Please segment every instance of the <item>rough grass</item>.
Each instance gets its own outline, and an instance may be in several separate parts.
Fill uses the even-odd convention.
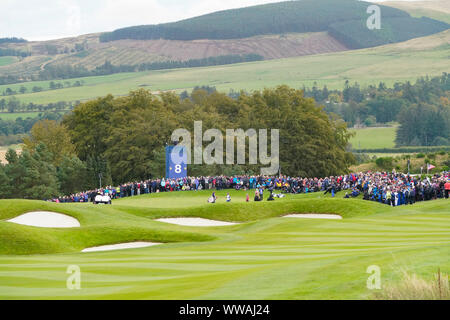
[[[380,293],[376,294],[376,299],[389,300],[450,300],[450,287],[448,274],[443,274],[439,271],[433,275],[433,279],[427,280],[421,278],[415,274],[411,274],[406,271],[402,271],[403,278],[400,283],[393,285],[389,285]]]
[[[271,202],[245,203],[245,191],[231,191],[232,203],[225,203],[226,190],[218,192],[218,204],[205,204],[210,191],[156,194],[114,201],[112,206],[95,206],[88,204],[58,204],[35,201],[14,200],[0,201],[0,220],[6,220],[28,211],[43,210],[60,212],[78,218],[82,228],[65,230],[28,227],[0,221],[0,299],[341,299],[371,299],[374,293],[366,288],[366,267],[376,264],[382,269],[382,279],[394,282],[401,280],[396,271],[401,264],[421,277],[440,267],[445,274],[449,272],[450,235],[448,231],[450,220],[448,201],[434,201],[396,208],[356,199],[344,200],[341,193],[334,199],[318,194],[291,196]],[[194,216],[220,220],[245,222],[239,225],[206,228],[178,226],[154,221],[157,217],[175,217]],[[165,244],[148,248],[83,254],[79,251],[86,247],[130,241],[157,241]],[[79,265],[82,273],[82,288],[79,292],[66,289],[67,270],[68,265]],[[343,215],[344,220],[325,220],[281,218],[285,213],[337,213]]]

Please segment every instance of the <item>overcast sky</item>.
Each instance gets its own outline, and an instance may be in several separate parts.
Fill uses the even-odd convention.
[[[0,37],[22,37],[29,40],[46,40],[97,32],[110,31],[122,27],[146,24],[155,24],[175,21],[216,11],[267,3],[280,2],[280,0],[29,0],[25,1],[9,0],[0,0]]]

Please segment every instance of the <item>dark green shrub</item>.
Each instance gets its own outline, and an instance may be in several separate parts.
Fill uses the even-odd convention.
[[[389,170],[392,169],[394,165],[393,166],[394,159],[391,157],[381,157],[377,159],[376,160],[375,162],[378,168]]]

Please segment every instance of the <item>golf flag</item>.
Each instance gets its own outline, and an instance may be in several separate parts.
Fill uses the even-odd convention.
[[[428,164],[428,170],[431,170],[435,168],[436,167],[430,164]]]

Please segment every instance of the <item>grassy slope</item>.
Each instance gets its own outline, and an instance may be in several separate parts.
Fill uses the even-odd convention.
[[[334,88],[342,89],[345,80],[357,81],[363,85],[376,84],[383,81],[390,85],[397,81],[415,80],[418,76],[429,75],[439,75],[443,72],[450,70],[450,61],[448,57],[450,50],[448,43],[450,35],[450,30],[442,33],[428,37],[411,40],[406,42],[367,49],[345,52],[283,59],[215,67],[169,70],[111,75],[106,77],[85,78],[85,84],[81,87],[26,94],[16,96],[23,102],[45,103],[61,101],[71,101],[89,99],[108,94],[123,95],[142,86],[154,91],[167,90],[181,90],[193,88],[197,85],[207,85],[216,86],[219,90],[242,89],[251,90],[285,84],[295,87],[312,86],[314,82]],[[0,92],[4,90],[6,86],[0,86]]]
[[[428,157],[417,158],[417,153],[413,154],[410,153],[410,170],[411,174],[421,174],[421,167],[423,168],[423,172],[426,173],[426,167],[429,162],[436,166],[436,169],[433,169],[429,172],[432,174],[441,172],[443,167],[446,162],[450,160],[450,154],[448,153],[442,155],[440,154],[434,155],[433,159],[428,159]],[[397,171],[407,172],[408,168],[407,159],[403,155],[405,154],[399,153],[370,153],[369,156],[372,157],[375,155],[377,157],[390,157],[394,158],[393,166],[388,171],[392,170],[398,166],[401,169]],[[377,167],[375,161],[369,162],[358,165],[351,166],[350,169],[351,171],[356,172],[377,171],[381,169]]]
[[[14,62],[18,60],[17,59],[16,57],[6,56],[4,56],[0,57],[0,66],[4,66],[14,63]]]
[[[24,201],[0,201],[0,219],[7,219],[30,210],[54,210],[76,216],[83,226],[78,230],[62,230],[43,229],[14,225],[0,220],[0,299],[30,298],[39,299],[53,298],[146,299],[359,299],[372,296],[365,286],[368,275],[364,272],[368,266],[375,264],[381,266],[383,282],[400,278],[399,268],[405,268],[420,275],[427,275],[441,267],[442,272],[449,273],[450,236],[448,232],[450,217],[447,201],[435,201],[408,207],[394,208],[358,200],[316,199],[322,195],[293,196],[271,203],[244,203],[245,192],[232,192],[233,204],[226,204],[224,200],[225,192],[219,192],[219,203],[213,206],[205,204],[208,192],[151,195],[116,201],[112,207],[93,207],[89,205],[62,205]],[[149,217],[193,215],[225,220],[254,221],[243,225],[215,228],[198,228],[175,226],[154,222]],[[155,240],[172,243],[150,248],[110,252],[83,254],[79,253],[20,255],[9,255],[36,252],[76,252],[87,246],[131,240]],[[324,220],[284,219],[275,217],[288,212],[335,212],[343,214],[344,221]],[[82,291],[70,291],[65,288],[67,266],[76,264],[82,268]]]
[[[350,130],[357,134],[351,138],[350,142],[354,149],[370,149],[391,148],[395,148],[395,142],[397,127],[377,127],[373,128],[366,128]]]
[[[414,17],[421,17],[423,16],[442,21],[450,23],[450,3],[446,0],[429,0],[427,1],[412,1],[408,2],[404,1],[393,1],[383,2],[383,5],[394,7],[405,11],[409,13]]]

